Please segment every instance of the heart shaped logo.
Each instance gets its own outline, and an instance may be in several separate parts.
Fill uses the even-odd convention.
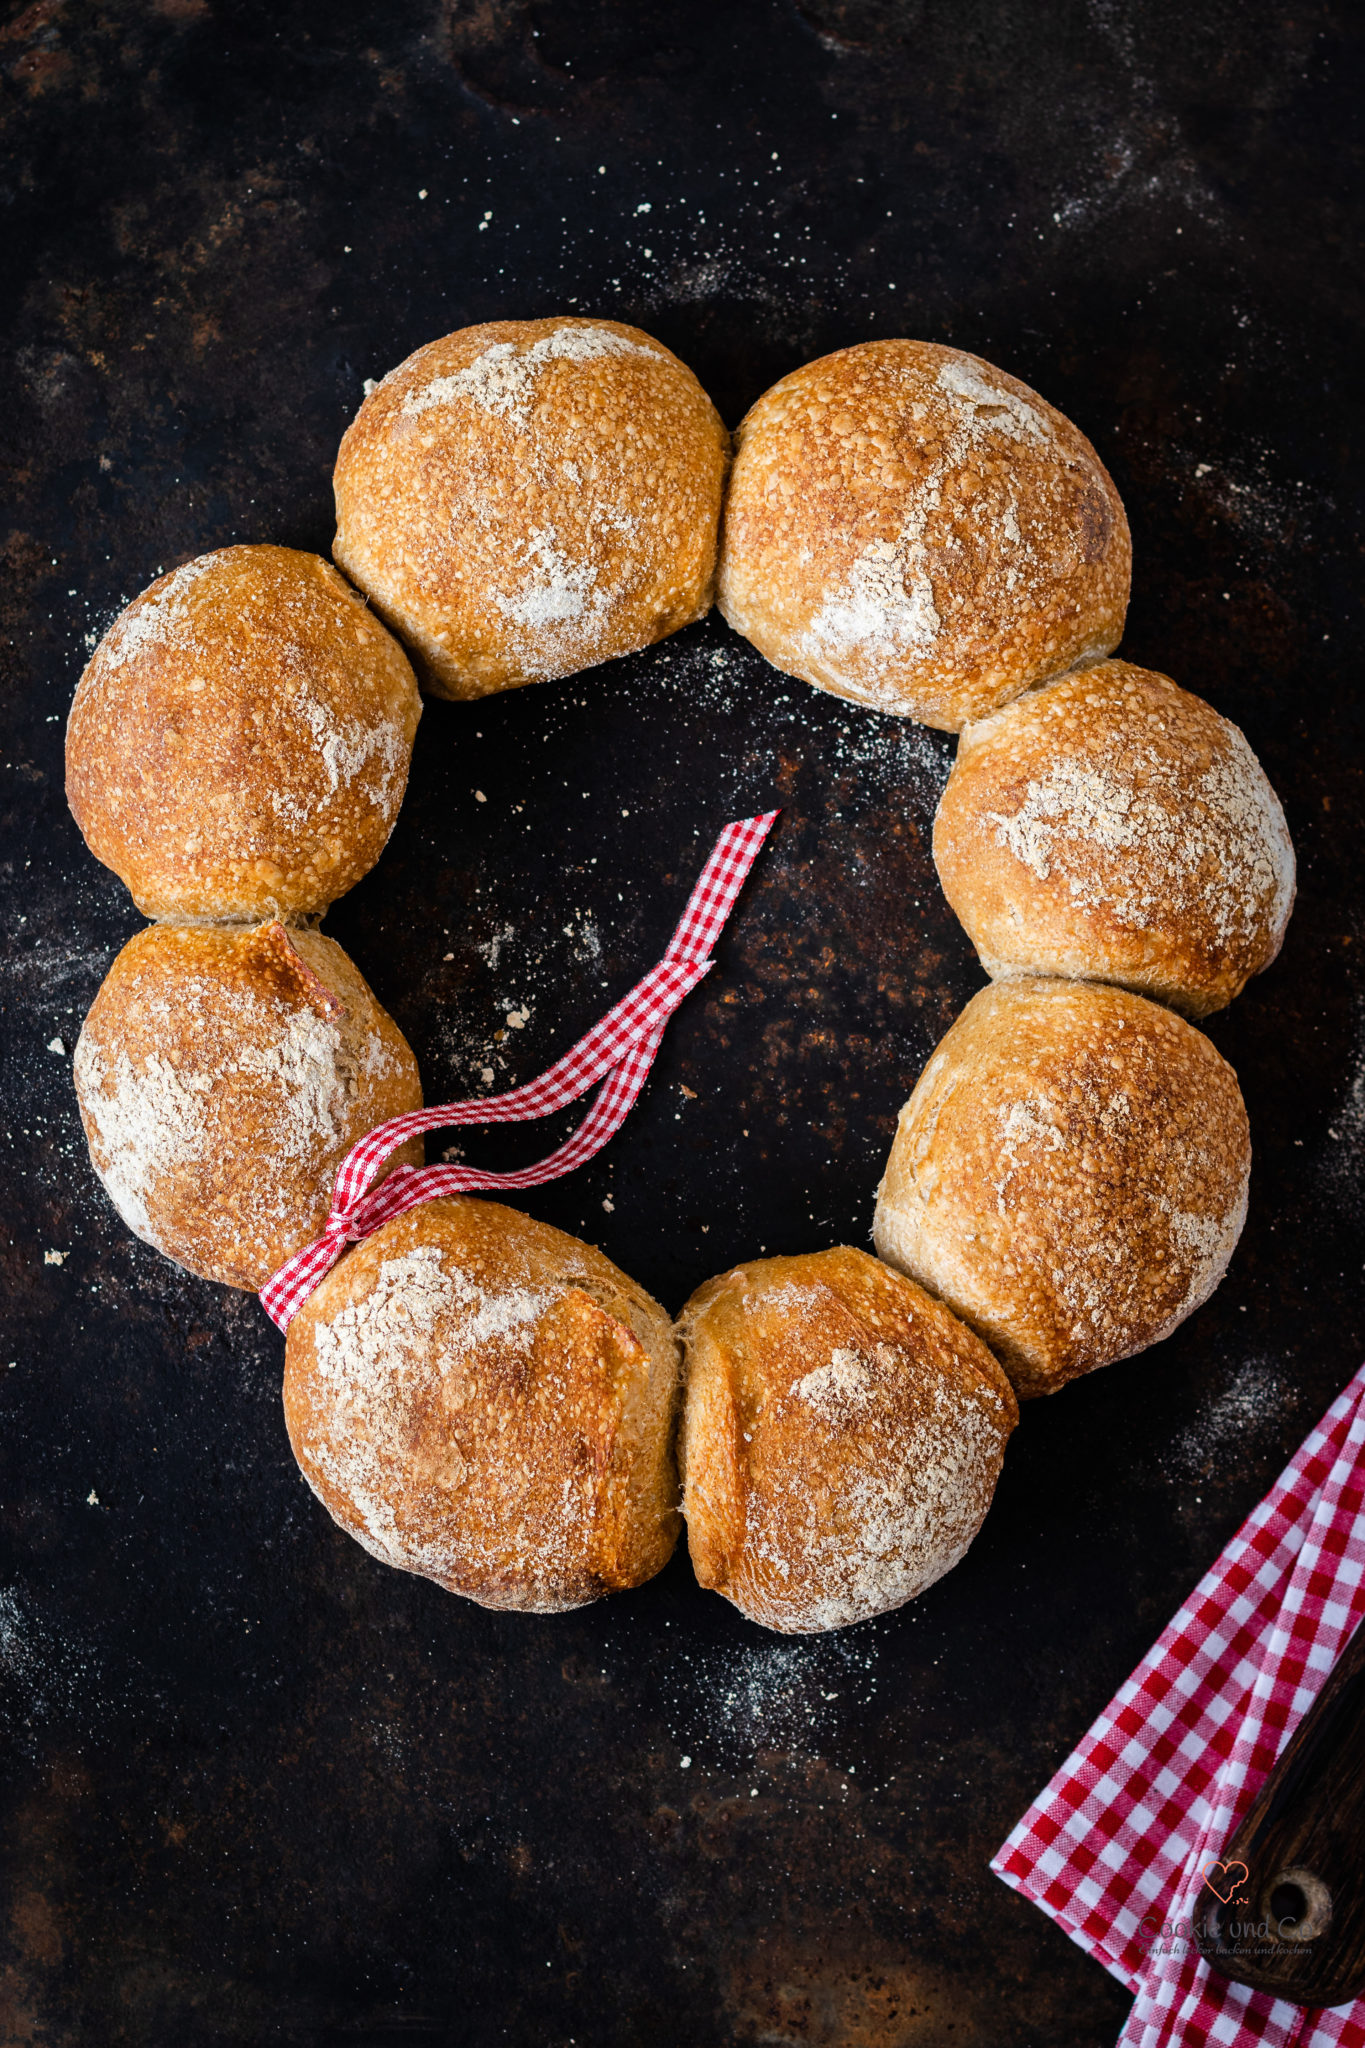
[[[1249,1879],[1249,1871],[1245,1863],[1238,1861],[1226,1864],[1221,1861],[1214,1861],[1203,1872],[1204,1883],[1222,1903],[1227,1904],[1239,1886]]]

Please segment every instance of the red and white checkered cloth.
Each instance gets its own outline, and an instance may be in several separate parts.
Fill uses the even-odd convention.
[[[1333,2010],[1308,2009],[1227,1982],[1211,1972],[1186,1934],[1208,1869],[1219,1856],[1365,1612],[1365,1377],[1363,1366],[1010,1837],[991,1864],[996,1873],[1052,1915],[1073,1939],[1137,1995],[1120,2048],[1253,2048],[1365,2048],[1365,1999]]]
[[[328,1223],[322,1237],[293,1255],[260,1289],[260,1299],[273,1320],[284,1330],[350,1242],[365,1238],[384,1223],[428,1199],[473,1190],[515,1190],[541,1184],[568,1173],[591,1158],[617,1130],[639,1094],[673,1011],[713,966],[708,951],[724,925],[778,811],[728,824],[716,843],[661,960],[580,1041],[539,1077],[507,1093],[430,1107],[394,1118],[372,1130],[350,1150],[338,1170]],[[452,1163],[426,1167],[400,1166],[372,1192],[367,1192],[384,1161],[407,1139],[431,1129],[540,1119],[577,1099],[605,1075],[605,1082],[582,1125],[556,1151],[531,1166],[501,1174]]]

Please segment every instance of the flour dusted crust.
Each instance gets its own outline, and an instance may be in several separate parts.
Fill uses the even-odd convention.
[[[617,321],[565,318],[494,322],[457,331],[418,350],[374,387],[342,441],[335,472],[337,523],[334,558],[414,650],[430,690],[460,700],[569,674],[652,643],[705,614],[712,601],[718,520],[728,454],[727,432],[692,372],[649,335]]]
[[[699,1583],[725,1595],[752,1620],[785,1634],[823,1631],[867,1619],[911,1600],[959,1562],[986,1516],[1018,1409],[1008,1379],[982,1342],[924,1290],[863,1252],[844,1247],[813,1255],[760,1259],[735,1268],[697,1290],[679,1318],[686,1354],[682,1459],[689,1548]]]
[[[76,1089],[94,1167],[132,1232],[196,1274],[239,1288],[257,1290],[293,1252],[320,1234],[328,1215],[335,1171],[348,1148],[379,1122],[421,1106],[420,1080],[410,1048],[343,950],[326,936],[273,923],[254,930],[157,924],[136,935],[117,956],[86,1019],[73,1057]],[[422,1161],[421,1141],[404,1146],[391,1163]]]
[[[879,1254],[937,1295],[992,1346],[1022,1397],[1049,1393],[1079,1375],[1135,1353],[1168,1335],[1213,1292],[1226,1268],[1245,1220],[1250,1153],[1247,1117],[1235,1074],[1203,1034],[1168,1010],[1117,987],[1026,977],[998,983],[976,995],[941,1042],[902,1111],[878,1199],[873,1234]]]
[[[1129,593],[1131,550],[1126,517],[1114,485],[1089,442],[1070,422],[1017,379],[966,352],[910,339],[860,344],[811,362],[779,381],[757,401],[739,428],[724,518],[717,601],[726,619],[780,669],[845,697],[953,731],[1010,700],[1032,684],[1113,650],[1121,636]]]
[[[1111,660],[1042,687],[965,730],[934,824],[934,856],[944,891],[993,977],[1028,972],[1113,982],[1152,995],[1197,1018],[1224,1006],[1278,954],[1294,898],[1296,862],[1282,807],[1239,728],[1166,676]]]
[[[67,733],[67,794],[91,851],[123,880],[149,917],[250,921],[318,914],[370,870],[388,839],[402,800],[420,707],[415,677],[400,646],[333,567],[316,556],[277,546],[232,546],[193,560],[154,583],[124,611],[102,640],[77,687]]]
[[[290,1442],[307,1481],[340,1526],[383,1562],[424,1576],[486,1606],[541,1612],[564,1611],[652,1577],[668,1561],[679,1530],[673,1439],[678,1377],[677,1346],[665,1311],[596,1249],[498,1203],[459,1199],[429,1202],[388,1224],[349,1253],[297,1314],[288,1331],[284,1399]]]

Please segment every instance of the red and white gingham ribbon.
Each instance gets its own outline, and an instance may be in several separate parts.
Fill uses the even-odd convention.
[[[1055,1918],[1071,1937],[1137,1995],[1120,2048],[1365,2048],[1365,1999],[1334,2010],[1308,2009],[1227,1981],[1209,1970],[1187,1932],[1210,1869],[1365,1615],[1365,1366],[1347,1387],[997,1854],[991,1868]]]
[[[472,1190],[513,1190],[545,1183],[576,1169],[600,1150],[617,1130],[639,1094],[673,1012],[713,965],[708,951],[722,929],[778,811],[728,824],[716,843],[661,960],[581,1039],[542,1075],[507,1093],[429,1107],[389,1120],[366,1135],[349,1151],[337,1172],[330,1214],[323,1236],[293,1255],[261,1288],[259,1297],[271,1318],[284,1330],[349,1243],[369,1236],[384,1223],[427,1200]],[[422,1168],[401,1165],[371,1192],[371,1184],[384,1162],[405,1141],[426,1130],[539,1119],[576,1100],[605,1075],[605,1082],[583,1122],[567,1141],[539,1163],[502,1174],[453,1163]]]

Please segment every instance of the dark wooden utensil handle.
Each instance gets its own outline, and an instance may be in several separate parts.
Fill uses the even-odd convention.
[[[1194,1910],[1194,1938],[1204,1959],[1223,1977],[1309,2007],[1342,2005],[1365,1993],[1365,1627],[1361,1625],[1216,1865],[1211,1865]]]

